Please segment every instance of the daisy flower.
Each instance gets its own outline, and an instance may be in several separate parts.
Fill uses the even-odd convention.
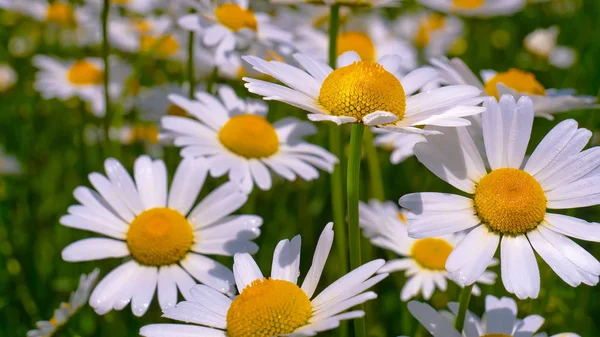
[[[183,147],[181,153],[182,157],[206,157],[210,163],[210,172],[213,177],[220,177],[228,172],[230,180],[239,183],[244,191],[250,193],[255,183],[261,190],[269,190],[273,184],[269,168],[289,181],[295,180],[297,176],[307,181],[315,180],[319,175],[317,168],[330,172],[338,161],[335,156],[318,146],[306,142],[301,138],[316,133],[315,125],[289,117],[272,124],[266,119],[267,105],[257,100],[239,98],[230,86],[221,86],[218,90],[218,98],[202,91],[196,93],[197,100],[190,100],[182,96],[174,95],[169,96],[172,102],[190,114],[195,119],[173,116],[163,117],[161,121],[162,128],[166,130],[166,136],[174,138],[175,145]]]
[[[453,58],[452,60],[440,59],[432,59],[431,62],[439,71],[443,82],[447,84],[468,84],[482,89],[485,93],[498,99],[505,94],[513,95],[517,100],[523,96],[529,96],[533,102],[535,115],[546,118],[550,120],[554,119],[553,114],[578,109],[589,109],[600,108],[596,103],[596,98],[589,96],[575,96],[573,90],[545,89],[543,85],[537,81],[534,74],[514,68],[504,72],[498,72],[491,70],[481,71],[482,83],[461,59]]]
[[[172,83],[167,83],[154,87],[141,89],[136,101],[136,107],[140,112],[140,119],[144,121],[159,121],[161,117],[168,115],[171,116],[190,116],[183,109],[170,101],[168,97],[170,95],[187,95],[189,89],[185,88],[178,84]]]
[[[50,337],[73,316],[83,307],[88,300],[92,289],[99,275],[99,269],[95,269],[93,272],[87,275],[81,275],[78,287],[76,291],[72,292],[68,302],[62,302],[57,310],[55,310],[52,318],[48,321],[40,321],[36,323],[37,329],[28,331],[27,333],[27,337]]]
[[[378,272],[385,273],[404,270],[408,279],[401,292],[400,297],[402,301],[407,301],[421,293],[425,300],[429,300],[436,288],[443,292],[447,289],[448,274],[445,267],[446,261],[450,253],[464,236],[452,234],[438,237],[419,239],[413,239],[409,237],[407,231],[406,210],[401,210],[392,202],[383,203],[376,200],[372,200],[367,204],[360,202],[359,206],[360,224],[364,236],[370,239],[372,244],[381,248],[389,250],[403,257],[402,258],[388,261]],[[496,279],[496,274],[487,270],[477,282],[487,284],[494,284]],[[476,285],[473,289],[473,294],[478,295],[482,292]]]
[[[427,58],[443,56],[447,54],[463,34],[464,29],[462,21],[456,17],[452,16],[445,16],[441,14],[428,11],[420,11],[420,12],[405,14],[398,19],[393,30],[399,32],[402,38],[412,42],[418,48],[422,50]]]
[[[42,55],[38,55],[33,58],[33,63],[39,70],[36,76],[34,87],[41,94],[44,99],[49,99],[56,98],[61,100],[65,100],[76,97],[91,105],[91,111],[97,116],[101,117],[105,115],[104,89],[103,85],[104,77],[104,64],[100,58],[85,58],[75,61],[71,60],[67,61],[63,61],[52,57]],[[112,97],[117,98],[119,97],[124,87],[124,80],[128,75],[130,71],[129,66],[120,62],[111,61],[111,82],[109,85],[109,91]]]
[[[408,133],[438,133],[419,128],[426,125],[457,126],[469,126],[470,122],[462,117],[478,114],[484,109],[476,106],[483,100],[479,96],[480,90],[469,85],[449,86],[415,94],[418,90],[438,76],[437,72],[428,67],[418,68],[401,77],[396,75],[402,63],[401,57],[396,55],[386,55],[377,62],[361,60],[357,53],[352,51],[342,54],[337,61],[338,68],[334,70],[324,62],[303,54],[294,54],[295,58],[306,71],[281,62],[273,61],[269,62],[256,57],[250,56],[243,58],[257,70],[282,82],[285,86],[251,78],[245,78],[246,86],[250,92],[264,96],[264,100],[278,100],[308,111],[308,118],[313,121],[330,121],[337,124],[350,123],[362,123]]]
[[[171,187],[168,192],[166,167],[162,160],[153,160],[147,156],[140,156],[135,162],[133,179],[119,161],[111,158],[105,161],[106,177],[98,173],[91,173],[89,178],[96,191],[85,187],[75,188],[74,196],[82,204],[69,207],[69,213],[59,220],[64,226],[86,230],[105,235],[111,238],[89,238],[72,243],[62,251],[62,258],[68,262],[90,261],[108,258],[128,258],[125,262],[105,276],[94,289],[89,302],[98,314],[104,314],[113,309],[121,310],[131,302],[132,311],[137,316],[142,316],[148,309],[156,291],[162,310],[174,306],[177,302],[178,289],[186,299],[191,299],[190,290],[197,280],[225,293],[233,293],[234,281],[232,271],[204,254],[212,254],[230,256],[239,252],[257,252],[258,246],[251,241],[260,234],[261,218],[253,215],[229,215],[246,203],[247,197],[234,183],[226,183],[210,193],[192,209],[193,205],[204,182],[208,169],[205,161],[198,159],[183,159],[175,173]]]
[[[300,4],[323,5],[331,6],[335,4],[350,7],[399,7],[401,0],[271,0],[271,3],[276,4],[284,4],[289,5]]]
[[[540,288],[540,276],[534,249],[565,282],[574,287],[580,284],[596,285],[599,281],[600,262],[567,236],[588,241],[600,241],[600,226],[574,217],[548,212],[548,209],[569,209],[600,204],[600,199],[596,187],[599,181],[595,171],[600,165],[600,147],[582,151],[591,136],[591,131],[577,128],[575,120],[563,121],[550,131],[526,161],[525,156],[533,122],[533,102],[527,97],[522,97],[517,104],[512,96],[504,95],[499,103],[492,97],[483,103],[486,110],[482,115],[483,140],[485,151],[485,160],[467,131],[462,128],[452,129],[444,135],[427,138],[427,142],[415,144],[415,155],[424,165],[440,178],[472,197],[441,193],[414,193],[403,196],[398,203],[408,209],[409,235],[414,238],[426,238],[470,230],[467,236],[457,245],[448,258],[446,268],[453,279],[464,285],[472,284],[483,274],[500,244],[501,276],[506,290],[517,295],[520,299],[537,298]]]
[[[198,325],[172,324],[155,324],[146,326],[141,329],[140,334],[147,337],[204,336],[226,337],[255,336],[312,336],[319,332],[333,329],[339,326],[341,320],[353,319],[364,316],[364,312],[359,310],[343,313],[342,312],[376,297],[375,292],[364,292],[385,278],[387,274],[374,275],[383,264],[384,260],[374,260],[359,267],[339,279],[313,298],[333,242],[333,223],[329,223],[320,236],[311,266],[301,286],[298,286],[300,259],[301,239],[299,235],[291,240],[281,240],[274,251],[270,278],[265,278],[255,261],[247,254],[235,254],[233,268],[237,287],[240,294],[233,300],[204,285],[195,286],[191,292],[194,299],[179,303],[175,308],[168,309],[164,313],[165,317]]]
[[[559,33],[559,27],[555,26],[552,26],[546,29],[539,28],[530,33],[525,37],[524,42],[525,49],[539,58],[559,68],[569,68],[574,64],[576,57],[576,53],[574,49],[568,47],[556,45]]]
[[[488,17],[506,15],[510,15],[522,10],[526,3],[526,0],[419,0],[419,3],[434,10],[446,13],[453,13],[465,16]]]
[[[7,91],[14,86],[17,81],[18,77],[17,73],[16,73],[12,67],[6,64],[0,64],[0,93],[6,92]]]
[[[114,6],[120,7],[125,9],[130,12],[138,14],[147,14],[157,8],[160,3],[160,0],[110,0],[110,3]]]

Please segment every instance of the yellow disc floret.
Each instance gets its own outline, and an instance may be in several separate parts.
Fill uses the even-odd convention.
[[[431,270],[445,270],[446,261],[453,249],[453,246],[444,239],[436,238],[426,238],[417,240],[413,245],[411,249],[411,257],[423,268]]]
[[[480,7],[484,4],[485,0],[453,0],[452,5],[453,8],[458,9],[476,9]]]
[[[362,60],[367,61],[375,61],[376,55],[375,46],[373,42],[370,37],[366,34],[359,32],[345,32],[338,35],[337,46],[337,54],[338,56],[346,52],[351,51],[355,51],[359,55]]]
[[[150,52],[155,55],[161,58],[166,58],[175,54],[179,49],[179,43],[173,36],[169,35],[162,36],[158,37],[147,35],[142,35],[140,38],[140,47],[141,51],[146,52]]]
[[[227,337],[265,337],[278,336],[292,333],[297,329],[307,324],[312,314],[312,306],[310,300],[303,290],[293,283],[283,280],[263,279],[254,281],[244,289],[241,293],[232,303],[227,313]]]
[[[481,179],[476,188],[474,199],[474,204],[478,215],[482,222],[488,225],[493,231],[509,235],[523,234],[530,230],[535,229],[545,216],[547,200],[540,184],[533,176],[522,170],[511,168],[504,168],[492,171]]]
[[[538,82],[533,74],[513,68],[506,72],[499,73],[486,82],[484,89],[489,96],[494,96],[498,99],[500,98],[497,89],[497,84],[501,83],[506,86],[513,89],[519,93],[524,93],[534,95],[538,95],[545,96],[545,88]]]
[[[279,147],[279,140],[275,128],[264,117],[257,115],[245,114],[232,117],[221,129],[219,133],[219,140],[224,146],[232,152],[246,158],[261,158],[270,157],[278,151]]]
[[[353,117],[360,121],[368,114],[378,111],[385,111],[395,114],[400,121],[404,116],[406,104],[405,92],[399,80],[378,63],[367,61],[359,61],[335,70],[327,76],[321,87],[318,99],[319,104],[332,115]]]
[[[192,227],[186,218],[178,211],[168,208],[153,208],[140,213],[133,221],[129,227],[126,240],[128,248],[134,260],[143,265],[152,266],[158,266],[169,265],[177,263],[184,258],[192,246],[194,240],[194,236]]]
[[[257,22],[256,18],[254,14],[251,10],[247,10],[242,8],[238,5],[234,3],[226,3],[221,5],[216,8],[214,13],[219,23],[233,31],[237,31],[244,28],[248,28],[255,31],[257,30]]]
[[[48,4],[46,12],[46,21],[49,22],[55,23],[63,27],[73,26],[76,23],[73,8],[67,3],[57,2]]]
[[[77,85],[97,85],[103,83],[103,78],[104,74],[103,70],[99,69],[96,65],[88,61],[84,60],[81,60],[74,63],[68,71],[67,74],[67,78],[70,83]]]

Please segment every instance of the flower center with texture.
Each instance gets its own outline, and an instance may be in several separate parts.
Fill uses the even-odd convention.
[[[446,261],[453,249],[453,246],[449,244],[446,240],[437,238],[418,239],[413,245],[411,249],[411,257],[422,267],[431,270],[445,270]]]
[[[505,168],[492,171],[481,179],[476,188],[474,199],[474,204],[481,221],[489,226],[493,231],[509,235],[516,235],[525,233],[530,230],[535,229],[545,216],[547,200],[541,185],[537,180],[528,173],[522,170],[511,168]]]
[[[415,43],[418,47],[423,48],[428,45],[431,39],[431,34],[435,31],[442,29],[446,24],[446,20],[444,16],[440,14],[436,13],[432,13],[421,19],[417,33],[415,39]]]
[[[476,9],[480,7],[484,4],[485,0],[453,0],[452,5],[453,9]]]
[[[217,7],[214,12],[217,19],[219,23],[233,31],[238,31],[245,28],[248,28],[252,30],[257,31],[257,22],[256,18],[254,14],[251,10],[247,10],[242,8],[238,5],[233,3],[226,3]]]
[[[368,114],[378,111],[385,111],[395,114],[400,121],[404,116],[406,105],[406,99],[404,90],[399,80],[378,63],[369,61],[359,61],[335,70],[327,76],[322,85],[319,94],[318,101],[331,115],[355,117],[359,122]]]
[[[497,84],[501,83],[506,86],[513,89],[519,93],[524,93],[534,95],[538,95],[545,96],[545,88],[536,80],[535,76],[531,73],[515,69],[510,69],[509,71],[496,74],[496,75],[486,82],[484,89],[489,96],[494,96],[500,100],[500,96],[497,90]]]
[[[161,266],[175,264],[182,260],[186,255],[192,246],[194,241],[194,236],[192,227],[188,221],[182,214],[175,210],[168,208],[152,208],[141,213],[136,217],[130,225],[127,235],[126,242],[131,255],[135,261],[143,265],[150,266]]]
[[[68,71],[67,74],[67,78],[69,82],[75,85],[97,85],[103,83],[104,72],[94,64],[85,60],[81,60],[74,63]]]
[[[46,21],[54,23],[64,27],[75,25],[75,17],[74,12],[72,8],[68,3],[55,2],[48,5],[46,12]]]
[[[140,38],[140,47],[141,51],[145,52],[149,52],[159,57],[164,58],[174,55],[179,49],[179,43],[173,36],[169,35],[162,36],[158,37],[147,35],[142,35]]]
[[[265,337],[278,336],[292,333],[297,329],[307,324],[312,314],[312,306],[309,298],[297,285],[288,281],[269,279],[265,278],[261,280],[256,280],[246,287],[232,303],[227,313],[227,336],[232,337]]]
[[[338,35],[337,46],[337,54],[338,56],[346,52],[351,51],[355,51],[359,55],[362,60],[367,61],[375,61],[376,53],[374,44],[368,35],[360,32],[345,32]]]
[[[263,158],[272,156],[279,150],[279,139],[275,129],[264,117],[257,115],[245,114],[232,117],[221,129],[219,133],[219,140],[227,149],[234,153],[246,158]]]

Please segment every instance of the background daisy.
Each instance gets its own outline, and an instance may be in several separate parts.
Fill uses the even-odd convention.
[[[527,0],[419,0],[419,3],[425,6],[435,10],[447,13],[454,13],[465,16],[489,17],[503,15],[509,15],[519,11],[525,6]]]

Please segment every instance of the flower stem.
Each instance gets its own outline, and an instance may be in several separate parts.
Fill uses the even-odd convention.
[[[454,325],[456,329],[461,334],[464,326],[466,315],[468,308],[474,284],[470,285],[466,286],[461,290],[459,297],[459,306],[458,313],[455,320]]]
[[[110,9],[110,0],[103,0],[103,7],[101,15],[102,27],[102,57],[104,65],[103,81],[104,93],[105,112],[104,139],[108,148],[110,145],[110,129],[112,124],[112,120],[115,118],[111,109],[109,88],[110,74],[109,53],[110,55],[110,45],[108,37],[108,21]]]
[[[367,161],[368,165],[369,175],[369,185],[371,189],[371,197],[372,197],[380,201],[385,201],[385,192],[382,180],[381,169],[377,152],[376,148],[373,143],[373,135],[371,130],[366,129],[364,135],[364,139],[363,144],[366,154]]]
[[[187,71],[189,87],[189,99],[193,99],[194,94],[195,90],[195,80],[194,57],[194,44],[195,36],[194,32],[189,32],[188,37],[188,50]]]

